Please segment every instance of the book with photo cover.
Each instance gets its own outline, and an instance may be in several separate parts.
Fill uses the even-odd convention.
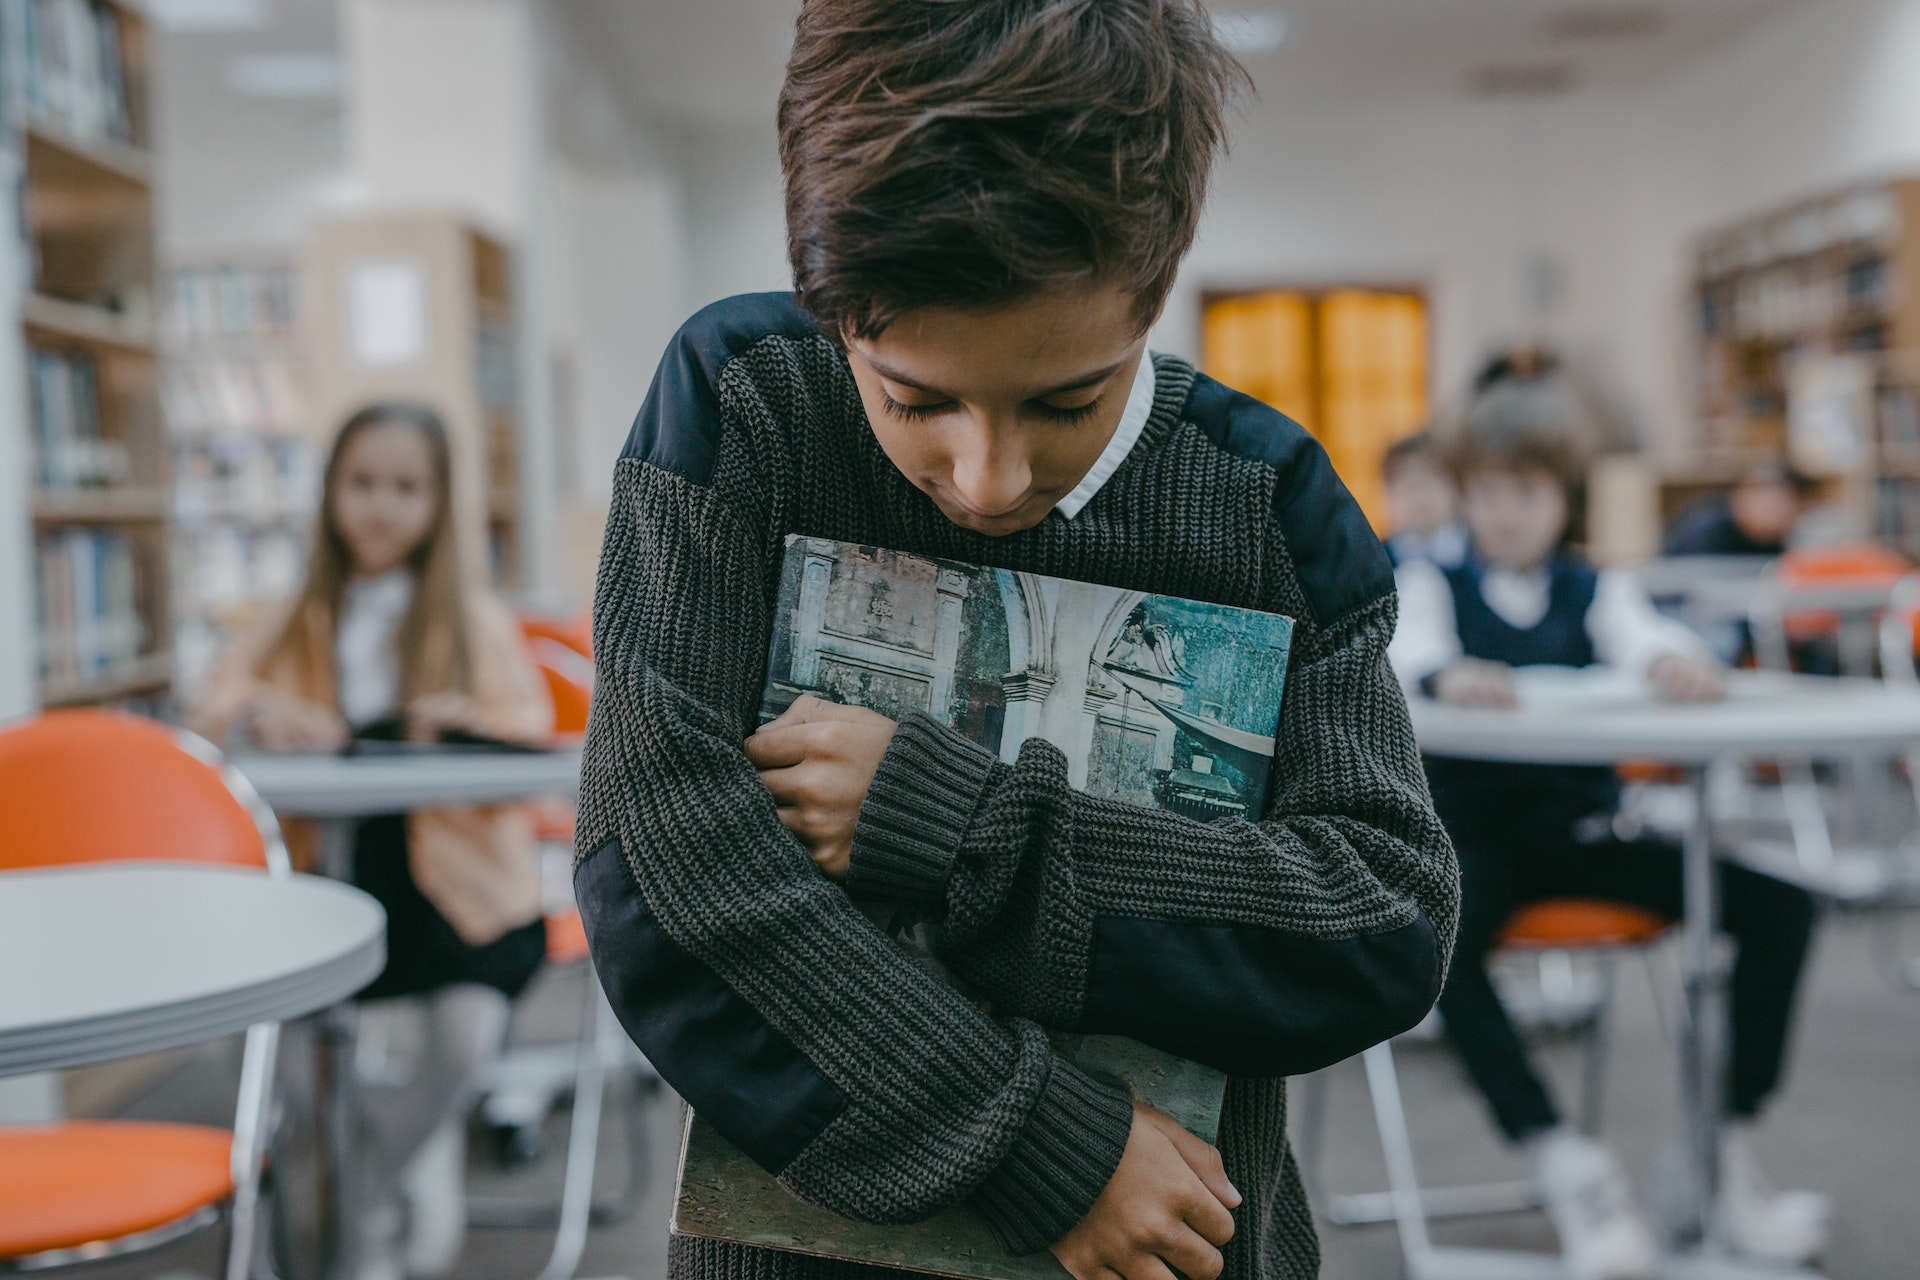
[[[1291,620],[1278,615],[797,535],[787,539],[760,720],[772,720],[802,695],[870,708],[896,720],[923,712],[1011,763],[1027,737],[1043,737],[1065,753],[1072,785],[1093,794],[1209,820],[1264,814],[1292,631]],[[1000,1250],[984,1220],[963,1204],[915,1224],[878,1226],[846,1219],[798,1199],[697,1115],[688,1113],[671,1227],[677,1233],[974,1280],[1056,1280],[1066,1273],[1047,1251],[1016,1258]],[[1216,1138],[1225,1074],[1120,1036],[1054,1034],[1054,1047],[1085,1070],[1114,1077],[1209,1142]],[[922,924],[900,940],[934,966],[930,925]],[[873,903],[867,913],[884,930],[892,912]]]

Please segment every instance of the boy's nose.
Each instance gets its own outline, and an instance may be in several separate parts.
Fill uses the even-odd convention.
[[[1007,514],[1022,504],[1032,487],[1032,468],[1023,450],[988,439],[974,441],[971,448],[956,452],[953,462],[951,482],[956,497],[975,514],[990,517]]]

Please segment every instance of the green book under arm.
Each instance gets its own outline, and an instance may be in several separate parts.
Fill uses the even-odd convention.
[[[1044,737],[1066,753],[1072,783],[1090,793],[1171,810],[1202,821],[1263,814],[1293,623],[1276,615],[795,535],[787,541],[761,718],[773,719],[803,693],[900,717],[924,712],[1011,762],[1027,737]],[[675,1233],[976,1280],[1055,1280],[1067,1274],[1048,1252],[1015,1258],[1001,1250],[984,1220],[962,1204],[915,1224],[878,1226],[846,1219],[797,1199],[697,1115],[688,1113],[671,1222]],[[1118,1036],[1054,1034],[1055,1047],[1084,1070],[1124,1080],[1138,1098],[1174,1116],[1195,1135],[1215,1141],[1225,1085],[1223,1072]],[[924,925],[900,939],[936,968]],[[885,929],[889,912],[875,907],[868,914]]]

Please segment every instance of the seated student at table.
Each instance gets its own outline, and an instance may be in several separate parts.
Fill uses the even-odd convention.
[[[1532,1148],[1541,1187],[1573,1280],[1624,1280],[1656,1273],[1654,1238],[1610,1149],[1564,1124],[1489,981],[1485,958],[1505,921],[1523,904],[1545,898],[1576,897],[1621,901],[1676,919],[1683,913],[1681,853],[1670,841],[1639,834],[1619,815],[1616,777],[1609,768],[1484,762],[1429,757],[1427,769],[1435,805],[1455,842],[1462,871],[1462,916],[1458,944],[1439,1008],[1450,1040],[1507,1136]],[[1397,573],[1402,616],[1388,657],[1408,690],[1457,704],[1508,706],[1516,701],[1514,667],[1611,665],[1641,673],[1660,696],[1683,701],[1718,697],[1718,671],[1691,631],[1656,613],[1630,574],[1591,568],[1568,548],[1569,531],[1579,516],[1581,461],[1559,424],[1555,389],[1539,384],[1501,387],[1479,401],[1450,451],[1472,544],[1466,563],[1449,570],[1412,562]],[[1756,1165],[1747,1127],[1779,1080],[1793,1001],[1814,921],[1812,901],[1804,891],[1737,866],[1722,865],[1723,924],[1739,950],[1731,982],[1730,1127],[1719,1170],[1718,1226],[1735,1250],[1758,1259],[1800,1262],[1818,1253],[1827,1238],[1827,1209],[1820,1195],[1772,1190]]]
[[[1753,466],[1732,490],[1699,498],[1682,509],[1669,524],[1662,541],[1662,554],[1669,556],[1738,556],[1777,557],[1786,550],[1787,542],[1816,488],[1813,480],[1784,461],[1774,460]]]
[[[1384,543],[1396,567],[1414,560],[1428,560],[1444,568],[1456,566],[1465,558],[1467,535],[1456,513],[1456,492],[1439,444],[1431,432],[1424,431],[1395,441],[1387,450],[1382,461],[1382,478],[1391,531]]]
[[[436,413],[420,405],[393,403],[364,408],[343,424],[329,457],[306,581],[297,594],[222,655],[188,723],[217,742],[242,737],[268,749],[334,750],[365,726],[399,717],[411,738],[427,740],[450,728],[510,739],[539,740],[551,727],[548,697],[510,614],[498,601],[462,580],[447,430]],[[404,1181],[410,1231],[405,1252],[413,1274],[442,1272],[456,1258],[464,1228],[464,1113],[473,1074],[500,1051],[511,998],[523,989],[544,956],[544,932],[530,828],[522,809],[498,806],[439,809],[367,819],[358,825],[353,853],[353,880],[381,901],[388,915],[388,966],[359,997],[391,1011],[398,997],[415,998],[428,1030],[424,1056],[410,1084],[386,1097],[364,1090],[369,1167],[361,1199],[373,1207],[367,1275],[397,1272],[390,1256],[398,1247],[398,1183]]]

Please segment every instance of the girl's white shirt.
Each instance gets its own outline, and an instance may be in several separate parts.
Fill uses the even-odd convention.
[[[403,567],[372,577],[356,577],[349,581],[344,593],[335,644],[337,694],[341,713],[350,725],[359,726],[393,715],[399,710],[400,670],[396,633],[412,601],[413,575]]]

